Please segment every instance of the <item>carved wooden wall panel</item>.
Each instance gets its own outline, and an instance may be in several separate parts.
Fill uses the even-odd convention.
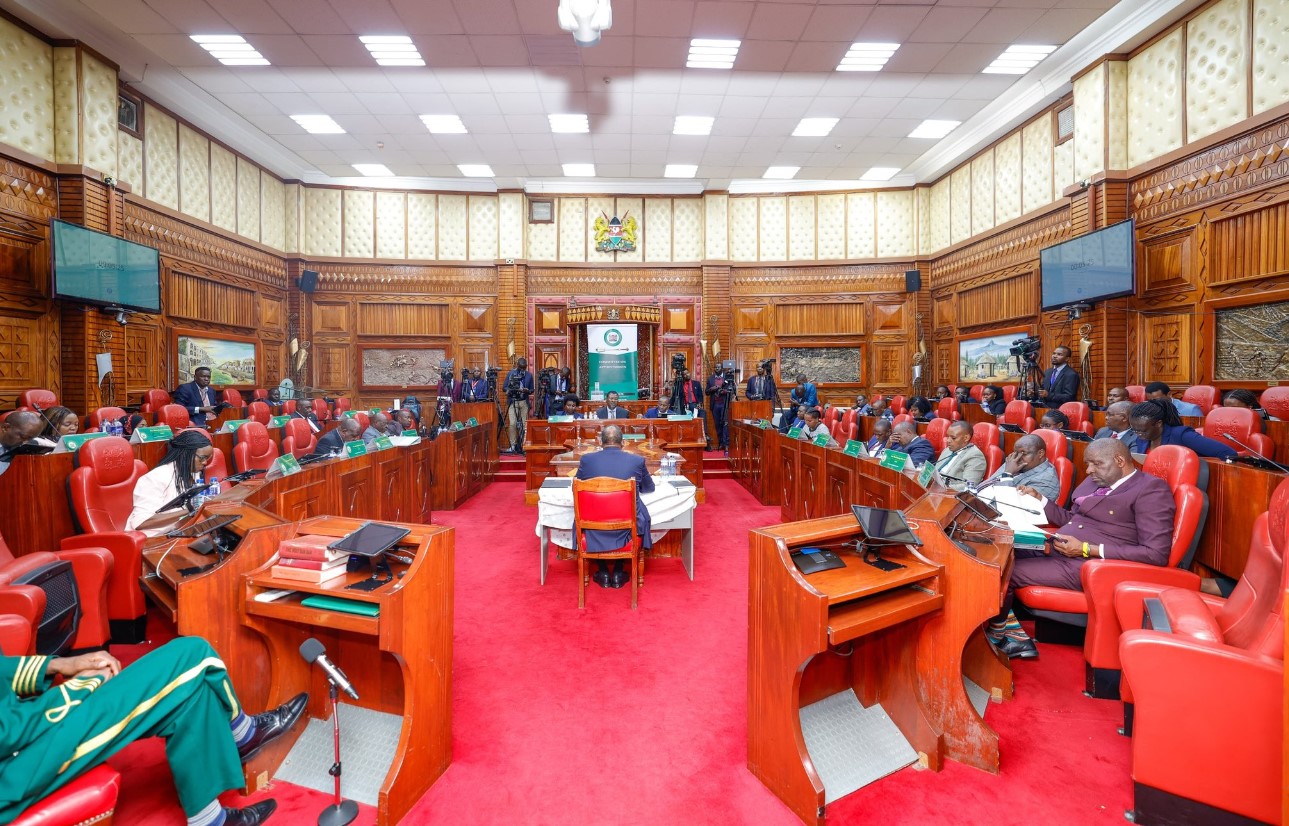
[[[686,305],[666,305],[663,312],[664,332],[668,334],[693,334],[696,328],[695,315],[695,309],[691,303]],[[705,329],[704,333],[710,340],[715,338]]]
[[[450,334],[449,306],[445,303],[394,303],[360,302],[357,306],[357,334],[363,336],[401,336],[406,337],[445,336]]]
[[[1157,292],[1163,290],[1189,289],[1195,285],[1192,280],[1194,276],[1192,252],[1194,237],[1194,231],[1183,231],[1149,239],[1140,243],[1139,280],[1139,287],[1142,292]]]
[[[336,392],[340,389],[349,390],[353,385],[353,360],[350,356],[354,349],[348,344],[327,344],[315,343],[311,349],[311,356],[314,366],[315,384],[329,391]]]
[[[167,288],[167,301],[164,306],[171,317],[247,329],[255,329],[259,327],[260,300],[255,291],[227,283],[222,283],[190,273],[167,267],[163,275]]]
[[[983,325],[993,325],[1034,316],[1038,306],[1038,276],[1035,268],[1020,274],[961,290],[957,296],[957,320],[960,329],[967,329]]]
[[[865,303],[822,305],[815,303],[782,303],[775,306],[774,328],[778,336],[803,335],[864,335],[866,328],[865,317],[867,307]]]
[[[312,307],[313,329],[315,334],[347,334],[352,328],[350,321],[350,313],[351,307],[349,303],[313,302]]]
[[[1144,320],[1144,339],[1147,348],[1145,372],[1153,380],[1163,381],[1171,384],[1188,385],[1193,382],[1191,362],[1192,352],[1191,319],[1187,313],[1174,315],[1146,316]]]
[[[461,305],[458,317],[458,329],[463,333],[473,336],[478,335],[491,336],[496,326],[496,313],[495,304],[490,303],[473,303]]]
[[[1273,274],[1281,274],[1289,271],[1289,202],[1282,202],[1269,207],[1213,222],[1210,228],[1211,263],[1209,283],[1220,283]]]
[[[565,307],[561,305],[545,304],[538,304],[535,309],[535,333],[540,336],[546,336],[565,335],[564,314]]]

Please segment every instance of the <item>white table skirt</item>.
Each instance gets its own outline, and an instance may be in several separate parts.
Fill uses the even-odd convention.
[[[561,547],[571,549],[573,544],[574,507],[571,487],[550,488],[544,486],[539,490],[538,517],[535,533],[541,538],[544,529],[549,529],[548,537],[550,542]],[[692,485],[674,486],[667,480],[655,477],[655,491],[641,495],[641,499],[650,515],[651,524],[657,526],[671,522],[692,511],[696,506],[696,489]],[[667,532],[663,530],[651,530],[651,539],[656,542]]]

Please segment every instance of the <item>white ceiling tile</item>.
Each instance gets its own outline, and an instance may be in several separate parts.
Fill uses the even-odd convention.
[[[1101,16],[1103,9],[1062,8],[1049,10],[1037,21],[1023,32],[1020,37],[1024,42],[1055,45],[1063,43]]]
[[[752,16],[753,4],[749,2],[725,2],[705,0],[694,4],[692,27],[692,38],[746,40],[748,26]],[[740,50],[739,61],[744,57]]]
[[[292,26],[295,32],[307,32],[313,34],[339,34],[351,32],[348,25],[327,0],[269,0],[262,4],[271,7],[278,16]],[[169,0],[156,0],[156,2],[169,4]]]
[[[673,116],[677,114],[701,114],[688,112],[678,112],[678,96],[669,94],[638,94],[634,97],[632,115],[668,115]]]
[[[360,100],[358,96],[348,92],[340,93],[313,93],[309,96],[315,101],[320,112],[334,116],[343,115],[362,115],[369,114],[369,110]]]
[[[357,36],[346,34],[328,34],[324,35],[306,35],[300,38],[310,51],[314,62],[305,62],[299,60],[285,65],[326,65],[334,67],[374,68],[377,64]]]
[[[285,115],[298,114],[330,114],[320,109],[318,104],[311,95],[300,93],[267,93],[263,97],[275,106]]]
[[[469,37],[469,43],[475,55],[486,55],[486,60],[490,66],[514,67],[529,66],[529,53],[523,37],[516,35],[476,35]]]
[[[747,33],[747,40],[759,40],[772,41],[795,40],[801,36],[809,22],[813,9],[810,5],[799,3],[787,3],[757,2]]]
[[[218,99],[235,112],[245,115],[256,115],[267,114],[280,115],[281,111],[276,105],[259,94],[252,93],[219,94]]]
[[[236,33],[236,29],[205,0],[165,0],[165,2],[157,2],[149,4],[155,12],[173,25],[178,31],[188,34],[211,34]]]
[[[906,44],[957,42],[962,38],[963,33],[969,31],[979,24],[987,13],[987,9],[939,5],[930,9],[918,26],[907,38]]]
[[[961,39],[965,42],[978,42],[1010,45],[1021,42],[1021,35],[1042,17],[1043,13],[1042,9],[1026,9],[1008,8],[989,10],[976,26],[966,33]]]
[[[160,33],[156,34],[138,34],[133,36],[136,41],[159,57],[176,66],[190,66],[207,67],[215,65],[212,57],[185,33],[167,34]]]
[[[691,0],[648,0],[636,5],[634,20],[634,35],[638,38],[689,38],[699,35],[691,34],[694,4]],[[615,10],[614,18],[615,26],[619,15]]]
[[[465,31],[452,5],[445,2],[428,3],[423,0],[391,0],[391,5],[403,26],[405,32],[410,35],[459,34]],[[362,9],[361,4],[353,4],[358,9]],[[295,0],[283,0],[288,3]]]
[[[638,39],[635,45],[634,66],[644,68],[657,68],[674,69],[679,66],[683,66],[688,52],[688,40],[684,38],[648,37]]]
[[[515,134],[537,134],[549,131],[549,122],[545,114],[509,114],[509,110],[503,110],[507,112],[504,116],[505,123],[511,132]]]
[[[285,34],[293,31],[289,23],[279,16],[272,6],[259,0],[207,0],[213,9],[232,25],[234,31],[246,35],[253,33],[257,35],[274,34]]]
[[[474,33],[489,34],[518,34],[520,30],[519,20],[515,12],[515,4],[510,0],[451,0],[457,16],[467,31]],[[432,4],[437,7],[447,4],[441,2]],[[554,15],[553,7],[550,14]]]
[[[885,66],[882,72],[891,73],[927,73],[935,69],[953,47],[953,43],[919,43],[906,46],[898,49]]]
[[[908,43],[911,35],[926,17],[931,7],[923,5],[881,5],[876,7],[862,25],[854,41],[869,42],[883,42]]]
[[[343,92],[348,91],[346,84],[334,73],[330,69],[300,68],[296,69],[284,69],[282,73],[289,79],[303,92],[309,93],[320,92]]]
[[[934,72],[941,73],[978,74],[1001,53],[1001,49],[996,45],[992,44],[958,43],[951,48],[946,55],[936,66]]]
[[[420,135],[426,132],[424,125],[415,114],[377,114],[373,120],[379,124],[381,128],[391,135]]]
[[[414,114],[402,95],[389,93],[362,94],[362,102],[368,111],[374,115],[409,115]]]
[[[833,73],[847,50],[847,45],[838,43],[802,42],[795,44],[786,67],[786,71],[798,73],[818,73],[822,76],[826,73]]]
[[[471,47],[469,37],[455,35],[426,35],[415,38],[418,49],[429,67],[473,67],[479,65],[479,61]]]
[[[921,120],[934,117],[944,101],[932,98],[916,98],[908,97],[898,101],[891,111],[891,117],[904,118],[913,118]]]
[[[180,69],[183,75],[196,83],[206,91],[212,94],[231,93],[247,93],[255,91],[249,81],[253,80],[253,73],[246,73],[236,72],[222,66],[212,66],[208,67],[191,67]]]
[[[854,5],[830,6],[821,5],[815,8],[807,26],[801,36],[803,40],[824,42],[831,41],[849,43],[857,41],[860,30],[873,11],[872,6]]]
[[[489,94],[450,94],[450,99],[452,103],[453,112],[460,115],[464,118],[469,115],[500,115],[502,111],[493,95]]]

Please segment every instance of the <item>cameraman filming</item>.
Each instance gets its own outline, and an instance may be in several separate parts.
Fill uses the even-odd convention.
[[[1052,367],[1044,374],[1042,383],[1038,390],[1038,396],[1048,407],[1056,408],[1063,404],[1077,399],[1081,382],[1080,376],[1068,363],[1072,354],[1071,349],[1063,345],[1056,347],[1051,356]]]
[[[527,370],[528,364],[526,359],[522,357],[517,360],[515,367],[508,372],[504,384],[504,390],[507,400],[507,409],[508,432],[511,448],[505,452],[523,454],[523,429],[529,413],[529,398],[534,389],[532,374]]]
[[[706,391],[711,407],[713,428],[717,438],[719,450],[728,451],[728,416],[730,404],[736,393],[736,386],[734,378],[733,361],[717,365],[715,371],[708,381]]]
[[[777,395],[777,389],[773,377],[769,372],[767,366],[763,363],[758,365],[755,376],[748,379],[745,391],[746,397],[750,400],[775,400]]]

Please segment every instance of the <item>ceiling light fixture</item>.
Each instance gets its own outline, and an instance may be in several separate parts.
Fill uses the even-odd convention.
[[[886,167],[873,167],[863,174],[860,179],[862,181],[872,182],[889,181],[901,171],[900,168]]]
[[[981,73],[1023,75],[1030,71],[1055,50],[1056,46],[1036,45],[1014,45],[1009,47],[987,67]]]
[[[344,134],[345,130],[328,115],[318,114],[303,114],[301,115],[291,115],[292,119],[309,133],[316,134]]]
[[[881,70],[887,62],[900,47],[898,43],[883,43],[857,42],[852,45],[837,67],[835,71],[862,72],[875,72]]]
[[[438,134],[466,134],[468,130],[458,115],[421,115],[420,118],[430,133]]]
[[[742,41],[736,40],[694,38],[691,43],[686,64],[686,68],[698,68],[731,69],[734,63]]]
[[[807,117],[800,121],[792,133],[793,137],[818,137],[827,136],[840,120],[834,117]]]
[[[798,166],[769,166],[766,170],[762,177],[766,179],[790,179],[794,177],[801,168]]]
[[[493,177],[494,173],[490,165],[484,164],[457,164],[458,168],[462,175],[466,177]]]
[[[595,165],[591,163],[562,163],[563,174],[567,177],[596,177]]]
[[[364,35],[359,38],[379,66],[425,66],[425,62],[410,37],[405,35]]]
[[[683,115],[675,117],[673,131],[673,135],[710,135],[714,122],[714,118],[706,116],[690,116]]]
[[[940,120],[930,119],[924,121],[907,136],[911,138],[936,139],[942,138],[959,126],[961,122],[953,120]]]
[[[664,178],[695,178],[698,166],[695,164],[666,164],[664,171]]]
[[[267,66],[272,64],[240,35],[191,35],[190,38],[208,52],[223,65],[232,66]]]
[[[572,33],[576,44],[584,47],[595,46],[600,40],[601,32],[610,29],[612,25],[612,13],[610,0],[560,0],[557,12],[557,20],[561,29]]]
[[[394,173],[386,166],[382,164],[352,164],[353,168],[363,175],[370,177],[393,177]]]
[[[589,133],[589,123],[587,114],[549,114],[548,119],[552,132],[557,133]]]

